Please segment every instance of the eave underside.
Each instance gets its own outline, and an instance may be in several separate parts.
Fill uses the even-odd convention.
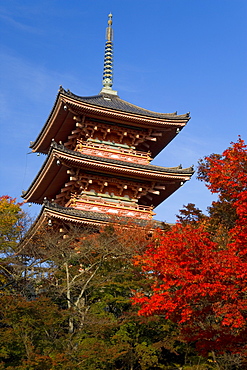
[[[78,168],[87,173],[102,175],[112,177],[117,177],[123,180],[128,179],[138,182],[147,184],[153,182],[162,183],[166,184],[164,192],[163,190],[151,200],[144,203],[142,199],[139,199],[139,204],[143,204],[157,206],[181,186],[181,182],[189,180],[193,173],[192,167],[188,169],[170,168],[166,168],[150,165],[143,165],[131,164],[126,162],[85,155],[69,150],[54,144],[45,162],[37,176],[23,197],[28,202],[32,202],[42,204],[45,199],[49,200],[53,200],[65,184],[69,182],[69,177],[67,170],[71,168]]]
[[[64,93],[59,93],[51,113],[47,121],[36,140],[31,145],[32,151],[37,152],[48,153],[50,145],[53,139],[57,142],[65,142],[74,128],[76,123],[74,118],[78,116],[85,118],[99,120],[108,124],[121,125],[126,125],[126,127],[138,127],[141,129],[153,128],[161,130],[162,135],[162,139],[155,143],[151,143],[150,150],[154,158],[176,135],[177,129],[181,130],[186,124],[190,118],[188,114],[178,116],[175,114],[157,114],[157,117],[153,116],[144,115],[144,112],[150,112],[143,109],[143,114],[135,114],[131,112],[127,112],[92,104],[93,98],[97,99],[100,97],[91,97],[81,100],[74,95],[67,95]],[[91,100],[91,105],[87,102]]]

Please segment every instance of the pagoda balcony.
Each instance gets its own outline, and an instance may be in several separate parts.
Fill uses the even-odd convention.
[[[110,214],[117,216],[124,217],[130,217],[140,219],[152,219],[153,215],[156,215],[153,211],[153,207],[149,206],[140,205],[133,201],[126,201],[116,198],[121,198],[116,196],[115,199],[104,199],[103,197],[97,196],[94,197],[83,194],[84,195],[75,195],[66,203],[65,207],[70,207],[78,210],[91,211]]]
[[[75,150],[81,153],[90,155],[103,157],[118,160],[136,163],[143,164],[149,164],[152,159],[149,152],[144,152],[138,151],[131,147],[127,145],[118,143],[114,143],[105,141],[95,140],[94,141],[90,140],[86,141],[78,140],[77,146],[76,146]]]

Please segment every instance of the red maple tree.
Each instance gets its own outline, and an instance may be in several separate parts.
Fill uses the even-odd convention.
[[[152,279],[151,292],[136,293],[134,302],[141,306],[139,314],[148,316],[155,314],[163,315],[179,325],[184,336],[189,341],[195,341],[198,348],[204,355],[211,351],[237,353],[247,357],[247,220],[247,145],[240,139],[220,155],[211,155],[200,162],[199,171],[199,178],[205,182],[210,191],[219,194],[219,202],[227,203],[230,208],[234,208],[236,213],[233,227],[223,232],[210,229],[210,216],[194,222],[185,224],[177,223],[171,230],[164,234],[157,234],[157,243],[152,243],[147,250],[144,255],[136,257],[135,263],[140,264],[148,279]],[[217,230],[221,230],[220,224]]]

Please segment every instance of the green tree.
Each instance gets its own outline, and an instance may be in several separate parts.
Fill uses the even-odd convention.
[[[15,249],[17,245],[18,241],[23,233],[25,225],[24,224],[25,218],[25,214],[21,208],[21,203],[17,203],[15,199],[10,197],[10,196],[0,196],[0,241],[1,253],[12,253],[13,249]]]
[[[180,338],[180,334],[176,327],[163,318],[142,318],[137,315],[137,307],[133,307],[130,299],[134,291],[143,288],[150,291],[150,284],[143,276],[139,267],[133,265],[132,260],[135,255],[144,251],[152,239],[150,232],[150,225],[145,228],[139,227],[137,233],[137,225],[131,223],[127,225],[113,224],[97,232],[72,227],[68,230],[60,227],[60,231],[44,230],[32,241],[27,246],[27,252],[35,255],[37,266],[44,266],[36,283],[36,291],[37,297],[41,294],[47,296],[62,310],[68,311],[67,331],[70,338],[70,344],[66,350],[76,362],[82,364],[85,369],[134,369],[169,369],[169,363],[178,364],[184,364],[187,351],[193,353]]]
[[[41,229],[31,239],[29,234],[17,245],[20,238],[17,233],[13,243],[2,256],[2,264],[8,271],[8,282],[3,284],[0,299],[0,364],[0,369],[37,370],[93,369],[149,370],[162,369],[172,369],[177,366],[198,364],[201,360],[192,346],[188,346],[182,339],[178,327],[160,316],[145,318],[138,316],[137,309],[131,303],[132,292],[142,288],[150,292],[150,281],[144,277],[139,267],[133,265],[132,260],[135,255],[143,253],[153,238],[150,224],[145,228],[132,223],[122,224],[115,222],[99,231],[58,225],[54,223],[53,228],[47,226]],[[21,227],[20,231],[25,228],[25,219],[20,217]],[[22,213],[20,205],[16,208]]]
[[[0,199],[0,261],[0,290],[7,292],[12,289],[22,289],[25,268],[25,264],[22,258],[18,253],[18,243],[26,231],[30,223],[28,217],[21,208],[22,203],[17,203],[15,199],[8,196],[1,196]]]
[[[70,363],[72,369],[76,368],[76,364],[68,352],[68,348],[70,341],[66,328],[66,322],[68,318],[68,313],[60,308],[49,299],[43,297],[30,301],[18,295],[2,295],[0,299],[0,359],[6,369],[38,369],[42,370],[59,369],[66,369]]]

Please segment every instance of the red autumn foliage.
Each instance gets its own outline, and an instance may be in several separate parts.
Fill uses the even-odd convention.
[[[141,306],[139,314],[148,316],[155,314],[163,315],[179,325],[184,336],[189,341],[195,341],[199,350],[206,355],[209,351],[238,353],[247,357],[247,212],[247,147],[240,138],[237,143],[233,143],[231,147],[224,151],[222,155],[212,155],[201,161],[199,171],[199,178],[205,181],[207,186],[211,191],[219,194],[219,201],[227,201],[235,210],[237,216],[233,226],[228,231],[228,236],[210,231],[208,220],[204,218],[196,222],[185,224],[178,223],[167,234],[157,234],[157,243],[152,243],[144,255],[136,258],[135,263],[140,264],[148,279],[153,279],[151,294],[147,292],[137,293],[133,301]]]

